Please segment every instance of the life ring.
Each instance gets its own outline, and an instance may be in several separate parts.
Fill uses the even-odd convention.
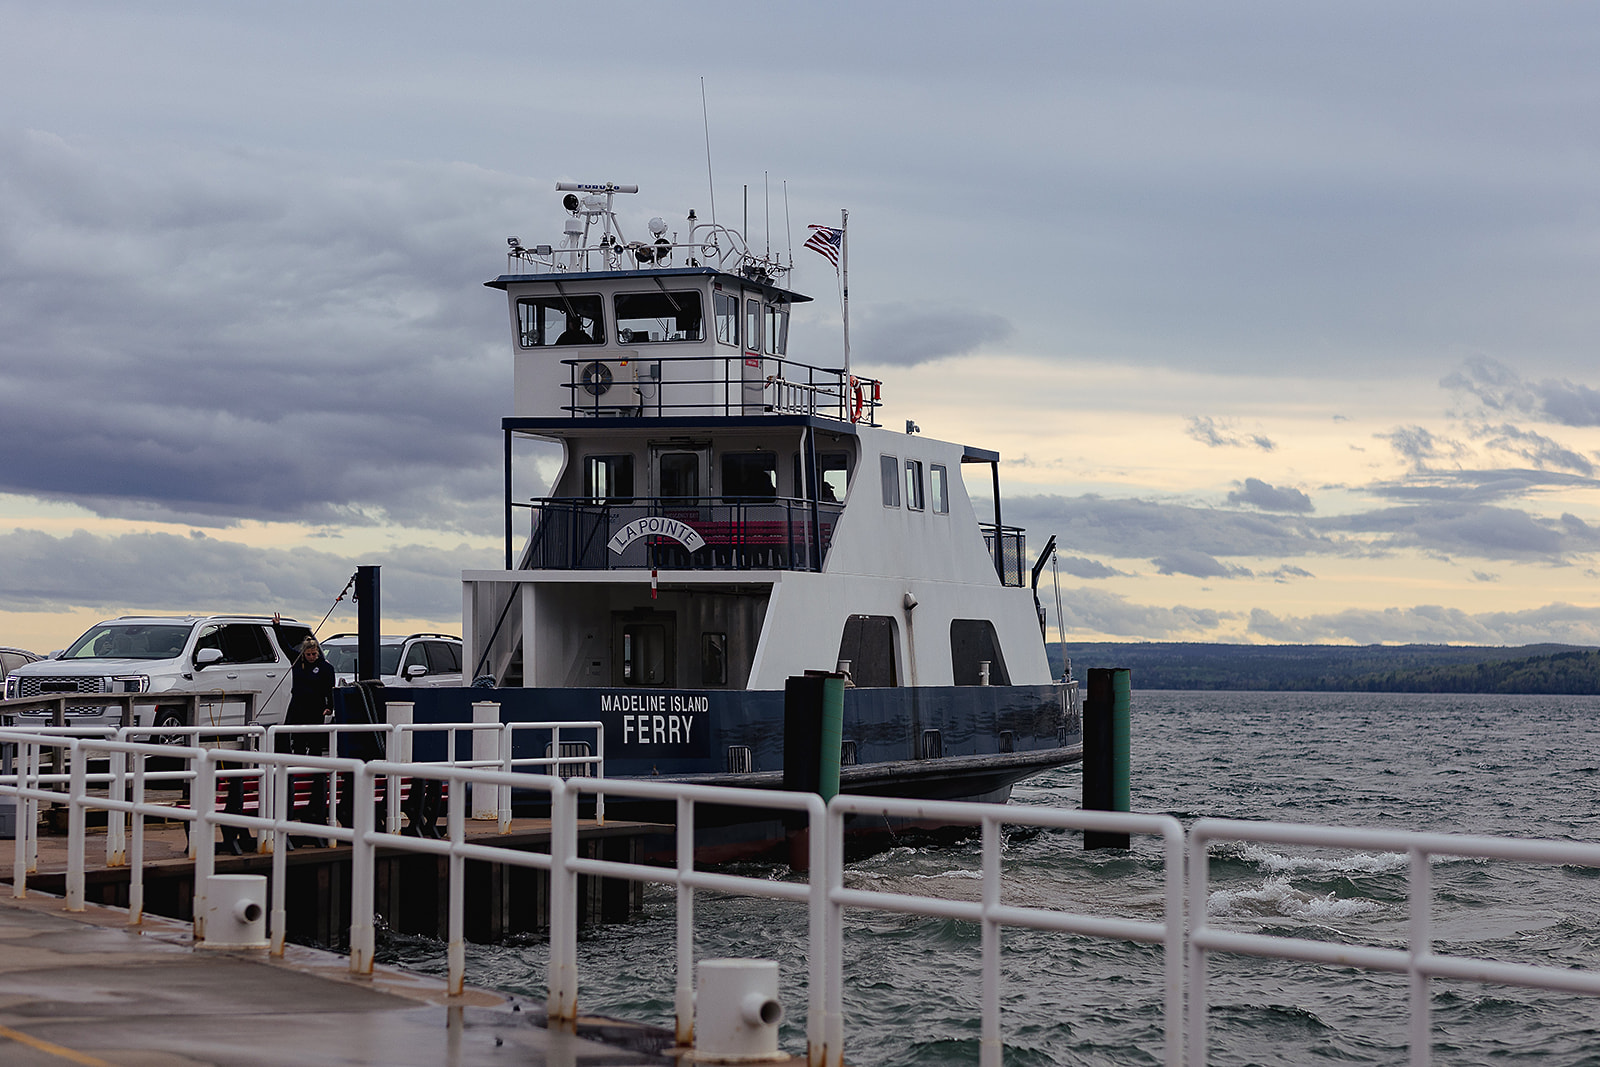
[[[864,393],[861,385],[856,377],[852,375],[849,380],[850,387],[853,394],[853,408],[850,421],[855,423],[860,421],[864,405]]]

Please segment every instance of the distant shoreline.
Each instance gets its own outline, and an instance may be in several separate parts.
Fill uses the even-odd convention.
[[[1290,691],[1562,695],[1600,694],[1600,650],[1589,646],[1546,644],[1521,646],[1391,645],[1252,645],[1209,643],[1109,642],[1066,643],[1065,650],[1080,681],[1093,667],[1125,667],[1132,670],[1134,688],[1245,691]],[[1048,649],[1053,670],[1061,669],[1061,647],[1052,641]]]

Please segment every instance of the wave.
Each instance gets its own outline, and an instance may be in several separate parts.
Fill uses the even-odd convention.
[[[1217,918],[1232,918],[1287,917],[1310,922],[1326,922],[1389,911],[1389,906],[1373,900],[1362,898],[1338,897],[1335,893],[1319,894],[1309,893],[1292,885],[1286,874],[1272,875],[1259,886],[1227,888],[1213,891],[1208,898],[1207,914]]]

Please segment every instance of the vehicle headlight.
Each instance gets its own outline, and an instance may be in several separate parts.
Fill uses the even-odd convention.
[[[4,681],[4,699],[15,699],[19,688],[19,679],[15,677],[7,677]]]
[[[150,680],[148,676],[140,675],[113,676],[111,691],[127,693],[142,693],[148,691]]]

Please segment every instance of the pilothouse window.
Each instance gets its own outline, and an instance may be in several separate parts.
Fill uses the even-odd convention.
[[[787,333],[789,321],[789,309],[787,305],[768,305],[766,309],[767,328],[766,332],[767,346],[766,351],[770,354],[781,356],[786,354]]]
[[[726,500],[771,499],[777,497],[777,456],[775,452],[756,452],[725,453],[722,458],[722,496]]]
[[[719,292],[714,294],[714,310],[716,322],[716,338],[719,343],[735,346],[739,345],[739,316],[738,297]]]
[[[584,471],[584,496],[596,503],[631,499],[634,495],[633,463],[634,457],[630,454],[603,456],[593,455],[586,457]]]
[[[597,295],[566,295],[520,298],[517,304],[520,344],[524,347],[565,346],[600,344],[605,340],[602,318],[602,299]]]
[[[651,292],[618,294],[615,299],[618,340],[623,344],[683,341],[700,341],[704,339],[700,292],[694,291],[657,291]]]

